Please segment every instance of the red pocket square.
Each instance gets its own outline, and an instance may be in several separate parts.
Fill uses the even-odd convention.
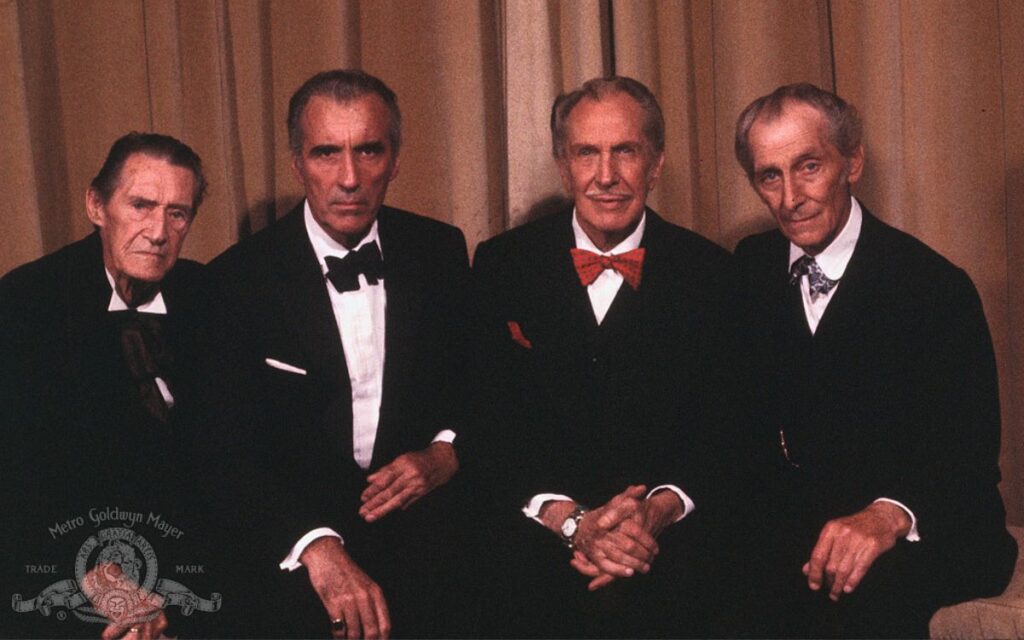
[[[512,339],[520,345],[528,349],[532,349],[532,344],[528,338],[527,339],[517,321],[508,321],[507,324]]]

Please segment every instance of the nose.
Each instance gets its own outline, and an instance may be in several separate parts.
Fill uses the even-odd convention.
[[[602,154],[600,158],[596,179],[598,184],[603,187],[608,187],[614,185],[618,180],[618,175],[616,162],[612,154]]]
[[[802,204],[804,200],[804,196],[802,191],[796,181],[789,177],[783,178],[783,205],[787,210],[794,211],[798,209]]]
[[[338,168],[337,183],[345,192],[353,192],[357,190],[359,186],[359,180],[354,157],[352,151],[347,152],[343,153],[342,152]]]
[[[158,246],[167,242],[169,236],[169,232],[171,221],[170,215],[166,209],[158,207],[153,209],[151,214],[148,219],[149,223],[146,229],[145,237],[151,243]]]

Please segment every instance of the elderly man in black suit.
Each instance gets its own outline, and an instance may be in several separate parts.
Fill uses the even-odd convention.
[[[307,197],[280,221],[222,254],[212,264],[226,334],[216,344],[210,387],[219,389],[211,422],[238,455],[225,457],[227,468],[247,459],[258,471],[262,494],[252,506],[262,544],[248,558],[268,572],[264,579],[269,600],[252,612],[261,619],[259,633],[310,636],[330,631],[340,637],[434,636],[452,634],[462,613],[452,596],[459,548],[451,480],[460,465],[453,442],[461,429],[461,370],[468,260],[463,234],[452,226],[384,205],[386,190],[399,171],[401,117],[395,94],[379,79],[358,70],[336,70],[317,74],[296,91],[289,104],[288,124],[293,170]],[[230,468],[219,477],[230,487]]]
[[[132,132],[116,141],[85,195],[86,212],[96,231],[85,238],[7,274],[0,282],[0,376],[0,402],[4,424],[3,569],[4,598],[17,600],[0,619],[1,633],[21,636],[157,637],[171,619],[170,631],[216,636],[218,616],[196,611],[189,627],[172,610],[178,603],[156,572],[196,588],[211,576],[177,576],[174,566],[203,566],[205,553],[188,454],[192,434],[182,418],[192,397],[197,328],[203,304],[202,266],[178,257],[203,197],[206,184],[199,157],[186,144],[166,135]],[[106,629],[94,624],[107,619]]]
[[[1016,550],[1004,527],[1005,513],[997,487],[1000,426],[995,359],[981,303],[969,276],[927,246],[875,218],[850,193],[865,169],[860,120],[854,108],[832,93],[807,84],[784,86],[750,104],[737,120],[736,155],[757,194],[768,207],[780,228],[745,239],[735,250],[743,286],[750,388],[756,399],[751,436],[763,472],[756,481],[764,489],[755,520],[764,524],[757,560],[766,564],[768,582],[759,583],[757,598],[770,603],[778,626],[761,631],[784,636],[927,635],[930,614],[944,603],[998,593],[1007,584]]]
[[[657,100],[643,84],[628,77],[596,78],[556,100],[552,112],[553,151],[564,186],[574,206],[484,242],[475,254],[474,277],[483,317],[482,417],[488,424],[494,507],[506,515],[498,528],[506,556],[499,574],[510,586],[493,597],[505,609],[491,612],[496,634],[507,635],[582,637],[626,637],[702,633],[695,621],[703,612],[694,600],[695,559],[707,550],[699,541],[700,520],[713,511],[710,434],[722,426],[720,371],[725,361],[725,301],[730,283],[728,253],[700,236],[663,220],[645,204],[664,164],[664,122]]]

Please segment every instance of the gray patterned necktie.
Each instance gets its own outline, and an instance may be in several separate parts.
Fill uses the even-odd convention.
[[[799,284],[800,276],[808,275],[809,290],[812,302],[816,301],[819,297],[827,295],[830,290],[837,285],[839,281],[828,278],[823,272],[813,257],[805,255],[794,262],[790,270],[790,283],[795,286]]]

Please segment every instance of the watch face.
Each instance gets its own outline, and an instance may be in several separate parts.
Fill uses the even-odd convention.
[[[562,534],[565,538],[571,538],[575,534],[578,525],[575,518],[571,517],[566,519],[561,526],[561,530]]]

